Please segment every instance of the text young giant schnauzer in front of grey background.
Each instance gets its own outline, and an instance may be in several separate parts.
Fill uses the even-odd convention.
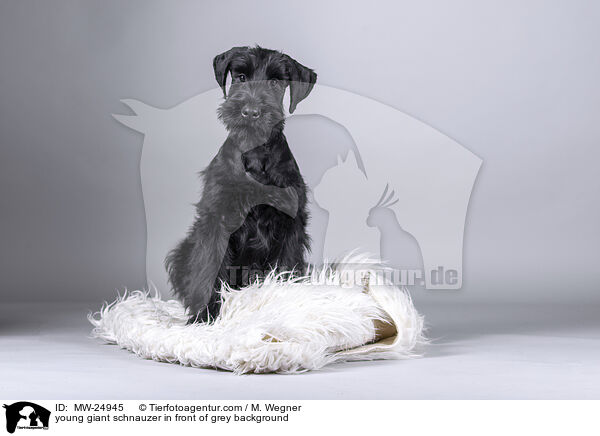
[[[213,64],[216,79],[223,90],[225,100],[217,111],[229,134],[216,156],[202,173],[204,184],[201,200],[196,204],[196,219],[186,237],[167,257],[166,264],[173,290],[183,301],[190,315],[190,322],[205,321],[218,315],[220,308],[219,290],[222,280],[234,288],[244,286],[270,269],[303,271],[305,267],[305,255],[310,246],[307,233],[306,186],[283,133],[285,119],[283,100],[286,87],[290,87],[290,114],[294,111],[298,103],[309,95],[316,81],[317,74],[283,53],[258,47],[237,47],[215,57]],[[228,96],[226,90],[226,80],[230,71],[232,79]]]

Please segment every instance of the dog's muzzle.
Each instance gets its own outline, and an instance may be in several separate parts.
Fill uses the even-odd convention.
[[[257,134],[261,137],[267,137],[271,134],[272,128],[285,119],[284,111],[282,103],[282,95],[279,95],[268,87],[260,83],[247,83],[242,86],[240,85],[232,86],[229,95],[219,108],[219,116],[229,131],[250,132]]]
[[[244,105],[241,111],[241,116],[244,118],[251,120],[260,118],[261,114],[261,109],[257,106],[259,105],[247,104],[245,105]]]

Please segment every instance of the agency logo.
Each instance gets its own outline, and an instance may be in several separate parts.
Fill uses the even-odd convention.
[[[4,405],[6,417],[6,429],[10,434],[14,433],[16,429],[41,429],[48,430],[51,412],[45,408],[34,403],[23,401],[8,405]]]

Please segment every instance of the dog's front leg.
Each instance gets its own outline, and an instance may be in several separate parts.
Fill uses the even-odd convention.
[[[248,186],[250,187],[248,195],[248,199],[251,207],[261,204],[267,204],[285,213],[295,219],[298,210],[299,200],[298,193],[294,187],[281,188],[273,185],[264,185],[249,177],[251,180]]]
[[[180,293],[183,297],[190,316],[189,322],[203,322],[208,321],[210,317],[214,318],[218,315],[220,307],[220,299],[218,291],[225,272],[221,271],[226,254],[228,241],[230,234],[225,227],[223,217],[209,210],[205,212],[200,211],[191,233],[188,237],[193,245],[187,260],[188,270],[188,276],[185,282],[185,289]]]

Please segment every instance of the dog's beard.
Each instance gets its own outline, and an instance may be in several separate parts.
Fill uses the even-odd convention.
[[[285,118],[283,109],[280,105],[265,103],[261,105],[261,114],[260,118],[256,120],[242,117],[241,113],[244,102],[230,98],[223,103],[217,111],[219,119],[223,122],[230,135],[234,135],[241,139],[260,143],[256,145],[263,145],[271,136],[274,129],[280,129],[283,125]]]

